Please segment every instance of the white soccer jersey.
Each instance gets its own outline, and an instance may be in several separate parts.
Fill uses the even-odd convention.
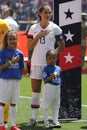
[[[56,36],[60,39],[58,40],[62,40],[63,39],[62,35],[62,31],[59,26],[52,22],[50,22],[50,23],[44,30],[40,25],[40,23],[35,24],[31,26],[29,32],[28,31],[28,36],[33,36],[33,39],[41,30],[43,31],[48,30],[49,32],[49,34],[44,37],[40,38],[38,41],[38,42],[34,48],[31,60],[31,64],[33,65],[42,66],[46,65],[46,52],[50,49],[54,49],[54,47],[56,40],[55,36]]]

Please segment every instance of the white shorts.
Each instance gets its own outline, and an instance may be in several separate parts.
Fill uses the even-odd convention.
[[[16,79],[0,79],[0,102],[3,103],[16,104],[17,104],[19,98],[20,90],[20,80]]]
[[[42,73],[44,66],[37,66],[31,65],[30,78],[35,79],[42,79],[43,78]]]
[[[51,107],[58,108],[56,107],[60,106],[60,86],[56,86],[51,84],[46,83],[43,88],[42,97],[42,107],[45,109],[49,109],[50,107],[53,108]]]

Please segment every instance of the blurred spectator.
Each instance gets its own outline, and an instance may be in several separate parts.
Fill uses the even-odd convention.
[[[15,20],[13,18],[13,9],[9,7],[7,8],[5,8],[2,13],[4,20],[4,21],[8,23],[8,24],[11,28],[12,29],[17,32],[18,32],[19,28],[19,26]]]
[[[36,20],[37,19],[36,12],[37,14],[37,10],[40,5],[44,3],[48,3],[52,8],[53,5],[52,0],[44,0],[46,1],[42,0],[0,0],[0,10],[4,11],[2,10],[8,7],[10,7],[14,10],[14,14],[13,15],[16,21],[23,20],[31,20],[29,21]]]
[[[0,6],[1,10],[2,10],[8,7],[7,3],[5,2],[7,1],[2,1],[0,4]]]
[[[82,0],[82,12],[87,13],[87,0]]]
[[[11,7],[13,10],[14,8],[15,18],[17,21],[20,20],[34,20],[38,19],[36,18],[36,14],[38,7],[42,5],[44,3],[48,3],[51,7],[52,9],[53,7],[53,0],[44,0],[46,1],[42,0],[0,0],[0,10],[2,10],[8,7]],[[87,13],[87,0],[82,0],[82,12]],[[14,14],[13,15],[14,17]]]
[[[0,51],[3,47],[3,43],[2,45],[3,41],[3,38],[6,31],[10,29],[9,25],[0,18]]]

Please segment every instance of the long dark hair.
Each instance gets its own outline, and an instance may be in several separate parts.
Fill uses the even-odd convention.
[[[15,33],[17,37],[17,33],[13,30],[12,29],[5,32],[7,33],[4,34],[3,43],[3,48],[7,48],[8,46],[8,41],[7,43],[8,39],[8,34],[11,33]],[[16,46],[17,48],[17,45]]]
[[[42,4],[39,8],[38,13],[39,20],[41,21],[41,17],[40,17],[39,13],[42,13],[43,9],[44,11],[45,6],[49,6],[50,8],[50,5],[49,5],[45,3],[46,4]]]

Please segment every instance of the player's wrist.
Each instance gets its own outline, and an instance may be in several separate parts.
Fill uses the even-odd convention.
[[[8,61],[8,62],[10,65],[11,66],[13,64],[11,60]]]
[[[56,72],[54,72],[54,77],[57,77],[58,75],[58,73]]]

